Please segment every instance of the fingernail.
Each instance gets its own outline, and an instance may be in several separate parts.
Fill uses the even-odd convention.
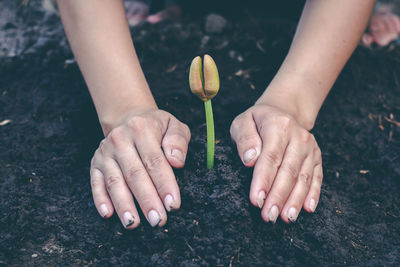
[[[291,222],[295,222],[297,218],[297,209],[293,207],[291,207],[288,212],[288,218]]]
[[[309,207],[312,212],[314,212],[316,208],[316,202],[312,197],[309,203]]]
[[[100,207],[100,214],[102,217],[106,217],[109,213],[109,210],[106,204],[101,204]]]
[[[266,197],[266,195],[264,191],[260,191],[257,198],[257,202],[260,209],[263,207],[264,201]]]
[[[183,153],[179,150],[177,149],[173,149],[171,152],[171,156],[175,157],[176,158],[181,161],[184,161],[184,157]]]
[[[153,227],[157,226],[160,221],[160,217],[157,211],[153,210],[151,210],[148,214],[148,220],[151,226]]]
[[[254,159],[257,155],[257,151],[253,148],[252,148],[248,150],[244,153],[243,158],[244,163],[247,163]]]
[[[273,223],[275,223],[279,214],[279,210],[277,206],[275,205],[271,207],[268,217],[269,217],[269,221]]]
[[[168,194],[164,199],[164,203],[165,207],[169,213],[174,207],[174,200],[172,196],[173,195]]]
[[[124,213],[123,218],[124,223],[126,227],[127,227],[131,226],[134,222],[134,219],[131,213],[127,211],[127,212]]]

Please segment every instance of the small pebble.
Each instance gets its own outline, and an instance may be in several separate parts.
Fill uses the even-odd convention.
[[[220,33],[226,28],[227,24],[227,20],[223,17],[217,14],[209,14],[206,18],[205,29],[207,33]]]

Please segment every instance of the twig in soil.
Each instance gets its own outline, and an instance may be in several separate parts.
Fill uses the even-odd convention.
[[[256,44],[257,48],[263,53],[265,54],[265,50],[261,45],[259,41],[257,41]]]
[[[175,65],[174,65],[166,70],[167,73],[170,73],[175,71],[177,67],[176,63]]]
[[[256,89],[255,85],[249,81],[248,82],[248,83],[251,89],[254,90]]]
[[[390,123],[391,123],[399,127],[400,127],[400,122],[394,120],[386,117],[383,118]],[[392,114],[391,114],[392,116],[394,115]]]
[[[251,69],[247,69],[245,70],[239,69],[235,74],[235,76],[239,76],[237,77],[243,76],[244,79],[249,79],[250,77],[250,72],[252,71]]]
[[[82,250],[78,249],[74,249],[70,250],[67,250],[66,253],[69,253],[74,254],[79,253],[83,255],[85,254]]]
[[[232,267],[233,261],[235,256],[232,256],[230,260],[229,267]]]
[[[3,126],[13,121],[11,120],[5,119],[7,120],[4,120],[0,122],[0,126]]]
[[[391,112],[390,115],[390,119],[385,117],[385,118],[387,121],[393,123],[390,126],[390,130],[388,140],[388,142],[391,142],[393,137],[393,124],[398,125],[396,126],[400,126],[400,123],[396,121],[394,121],[394,116]]]
[[[382,117],[379,115],[378,119],[379,127],[383,132],[384,128],[382,124]]]
[[[190,245],[186,239],[185,242],[189,249],[193,252],[194,252],[194,250]]]
[[[389,212],[385,212],[383,213],[387,216],[388,215],[393,217],[397,219],[398,218],[400,217]]]

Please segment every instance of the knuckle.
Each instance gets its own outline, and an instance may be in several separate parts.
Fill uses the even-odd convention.
[[[237,143],[240,144],[247,144],[251,143],[252,144],[257,142],[259,137],[258,134],[250,134],[248,135],[243,135],[238,138]]]
[[[92,175],[90,180],[91,188],[99,187],[102,186],[102,182],[98,179],[94,179]]]
[[[108,137],[107,137],[113,145],[119,145],[123,139],[123,129],[120,127],[116,127],[109,133]]]
[[[315,164],[317,167],[317,165],[321,165],[322,167],[322,157],[317,157]]]
[[[94,165],[95,167],[95,161],[96,163],[95,156],[93,156],[90,162],[90,166],[93,168]]]
[[[279,154],[278,152],[274,150],[269,150],[271,151],[264,151],[266,152],[262,153],[262,157],[273,166],[276,168],[278,168],[279,167],[281,163],[281,159]]]
[[[314,175],[316,176],[314,177],[318,182],[322,184],[323,178],[323,174],[316,174],[318,175]]]
[[[277,118],[278,122],[278,125],[281,131],[285,133],[288,131],[291,126],[292,126],[293,122],[292,118],[289,118],[291,117],[284,115],[282,115]]]
[[[232,122],[230,128],[230,132],[231,134],[238,131],[243,128],[243,125],[247,125],[250,120],[252,120],[251,114],[250,114],[247,112],[245,112],[235,117],[235,118]]]
[[[183,124],[183,132],[188,139],[190,140],[191,136],[191,132],[189,127],[185,124]]]
[[[239,129],[240,129],[241,121],[239,116],[235,118],[232,123],[230,129],[230,133],[231,135]]]
[[[309,173],[300,173],[299,177],[298,177],[300,182],[304,183],[305,184],[309,185],[311,181],[311,174]]]
[[[322,153],[319,147],[317,146],[315,146],[314,149],[314,153],[316,157],[321,158],[322,157]]]
[[[154,111],[153,110],[153,114],[155,114],[157,116],[161,117],[165,119],[171,118],[175,118],[176,119],[174,116],[166,111],[159,109]]]
[[[106,187],[109,192],[113,187],[121,182],[121,178],[119,176],[115,175],[110,175],[106,177],[105,182]]]
[[[296,166],[292,163],[289,163],[285,164],[285,165],[281,167],[283,171],[289,175],[291,177],[297,177],[298,171],[297,166]]]
[[[155,187],[158,193],[160,194],[164,194],[170,191],[171,185],[168,183],[155,183]]]
[[[133,166],[129,168],[128,169],[126,173],[126,178],[130,183],[135,177],[142,176],[145,172],[145,170],[140,166]]]
[[[264,121],[257,125],[258,129],[258,131],[262,137],[266,135],[267,131],[267,130],[270,126],[270,123],[264,120]]]
[[[163,143],[163,144],[172,143],[176,145],[188,144],[187,143],[187,141],[185,137],[180,134],[176,133],[169,135],[164,138]]]
[[[144,160],[144,162],[143,162],[145,167],[148,171],[152,171],[157,169],[161,166],[161,162],[162,164],[164,158],[162,154],[158,153],[156,154],[152,154],[154,155],[149,156],[149,158]]]
[[[143,130],[146,126],[146,119],[142,117],[138,116],[134,116],[134,117],[129,118],[127,122],[128,127],[135,132],[138,133],[142,132]]]
[[[283,205],[286,199],[284,198],[284,194],[280,193],[282,192],[278,192],[275,190],[273,191],[271,191],[270,195],[272,196],[268,197],[272,200],[272,202],[279,204],[277,205],[279,206]]]
[[[150,193],[146,192],[142,194],[141,194],[138,199],[137,199],[141,206],[144,207],[149,207],[154,206],[155,201],[154,200],[154,195]]]
[[[103,160],[102,152],[100,148],[98,148],[95,152],[90,162],[91,169],[92,168],[98,167],[102,165],[102,158]]]
[[[312,140],[312,136],[307,130],[303,129],[302,129],[299,134],[300,139],[302,143],[308,143]]]
[[[104,154],[105,151],[106,141],[104,138],[100,143],[99,145],[98,152]]]

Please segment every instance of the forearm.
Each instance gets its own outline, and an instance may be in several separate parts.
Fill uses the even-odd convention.
[[[304,127],[310,130],[313,126],[319,110],[323,102],[345,64],[356,47],[364,31],[376,0],[307,0],[294,38],[288,54],[275,77],[257,103],[267,103],[285,110],[295,117]]]
[[[156,108],[156,104],[153,98],[139,63],[133,44],[124,12],[123,2],[119,0],[58,0],[58,4],[67,36],[92,97],[105,135],[114,127],[119,124],[126,114],[137,108]]]

